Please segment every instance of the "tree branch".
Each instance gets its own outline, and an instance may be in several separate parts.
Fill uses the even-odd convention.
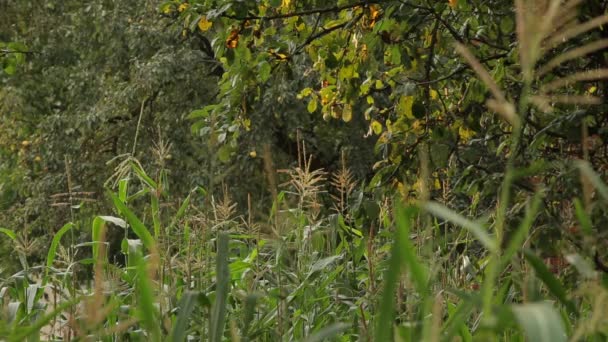
[[[236,20],[273,20],[287,18],[297,16],[305,16],[315,14],[320,14],[334,12],[339,12],[343,10],[352,8],[360,6],[365,6],[371,4],[381,3],[383,1],[377,0],[366,0],[350,4],[340,6],[336,6],[327,8],[304,10],[304,11],[281,14],[272,16],[261,16],[253,15],[241,17],[236,16],[232,15],[222,14],[222,16],[228,18]]]

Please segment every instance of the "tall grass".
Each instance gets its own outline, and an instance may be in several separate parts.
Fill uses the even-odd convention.
[[[506,340],[553,341],[604,340],[608,335],[608,292],[601,276],[584,255],[570,254],[566,258],[576,271],[574,282],[555,274],[530,246],[546,192],[541,188],[518,204],[523,207],[523,216],[515,226],[507,219],[514,202],[512,186],[523,173],[515,165],[529,106],[551,111],[551,104],[565,100],[554,93],[559,87],[592,77],[589,73],[578,73],[544,84],[542,76],[557,65],[607,45],[602,41],[576,49],[537,68],[548,48],[606,22],[606,15],[582,24],[561,28],[553,26],[561,15],[575,7],[577,1],[516,1],[517,26],[522,87],[522,94],[505,94],[465,46],[456,46],[494,96],[487,105],[512,126],[511,145],[495,212],[486,219],[468,217],[428,197],[428,182],[422,182],[420,201],[406,201],[398,195],[381,197],[368,204],[378,215],[365,221],[371,211],[354,198],[358,187],[343,158],[342,168],[328,180],[323,170],[311,170],[311,160],[302,144],[299,166],[281,172],[287,179],[280,193],[271,188],[274,202],[266,220],[254,223],[250,204],[247,215],[240,214],[225,187],[222,201],[201,188],[194,189],[178,206],[165,206],[167,173],[162,170],[151,178],[133,153],[126,156],[114,173],[107,197],[115,212],[90,218],[91,242],[79,245],[61,238],[75,228],[76,215],[54,234],[44,265],[29,266],[30,240],[4,227],[0,232],[14,244],[24,270],[0,279],[0,339],[10,341],[35,340],[118,340],[303,341],[441,341]],[[584,201],[573,199],[576,217],[586,238],[592,238],[593,228],[590,207],[608,203],[608,188],[585,160],[575,165],[584,182]],[[92,280],[76,283],[72,264],[59,263],[65,244],[69,246],[74,263],[91,268]],[[115,263],[108,257],[109,235],[121,236],[125,265]],[[428,179],[428,157],[421,156],[421,178]],[[333,190],[331,209],[323,207],[321,197]],[[466,244],[466,250],[457,257],[450,244]],[[451,225],[462,229],[444,234],[440,227]],[[547,10],[545,19],[537,22],[539,7]],[[567,102],[588,103],[588,99],[569,97]],[[147,203],[141,211],[133,210],[135,201]],[[594,201],[591,191],[595,191],[602,201]],[[169,147],[160,143],[158,154]]]

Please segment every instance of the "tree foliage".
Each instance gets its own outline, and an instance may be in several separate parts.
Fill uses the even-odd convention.
[[[215,89],[211,70],[204,62],[205,55],[197,46],[183,39],[180,34],[166,29],[166,23],[159,19],[156,6],[145,1],[124,3],[108,1],[84,5],[78,1],[46,1],[26,3],[3,3],[0,40],[18,42],[7,45],[8,50],[27,48],[27,55],[10,53],[1,79],[0,110],[2,117],[0,125],[0,176],[2,220],[8,225],[24,227],[23,234],[30,230],[44,241],[45,232],[53,230],[75,210],[93,211],[105,207],[104,184],[112,187],[120,174],[120,164],[128,155],[153,168],[149,170],[157,179],[166,169],[174,181],[166,185],[175,186],[175,194],[184,194],[207,178],[204,166],[208,149],[205,145],[190,138],[189,125],[186,116],[192,108],[205,105]],[[13,63],[11,57],[16,55],[20,64]]]
[[[596,168],[603,169],[606,161],[603,143],[608,137],[603,105],[588,107],[600,100],[606,85],[601,79],[606,66],[605,30],[598,29],[599,23],[575,34],[562,44],[558,36],[575,26],[577,20],[586,21],[605,11],[605,1],[586,2],[579,17],[567,9],[557,14],[551,28],[556,34],[545,39],[550,45],[538,61],[532,91],[535,106],[526,109],[521,137],[512,138],[512,122],[495,107],[488,111],[485,106],[493,91],[477,78],[473,69],[455,50],[454,42],[469,46],[480,67],[487,69],[494,83],[515,101],[525,92],[517,40],[516,19],[511,1],[340,1],[328,3],[316,1],[267,1],[252,2],[230,1],[191,1],[186,5],[174,1],[164,3],[160,8],[188,33],[205,37],[212,47],[216,64],[224,70],[215,103],[193,114],[195,131],[218,119],[231,129],[215,133],[229,137],[218,142],[225,161],[230,160],[240,140],[255,139],[272,127],[276,135],[287,136],[293,142],[297,128],[314,133],[314,137],[334,136],[333,140],[318,143],[312,153],[322,156],[333,146],[349,148],[349,159],[369,158],[371,150],[363,150],[362,146],[373,146],[373,169],[367,175],[366,191],[373,193],[378,190],[401,193],[405,198],[420,198],[428,188],[432,197],[481,216],[494,208],[506,163],[513,153],[513,162],[524,170],[516,179],[516,202],[533,192],[540,183],[550,188],[543,224],[561,226],[563,206],[571,208],[572,202],[563,203],[562,195],[580,196],[575,190],[580,179],[572,171],[571,158],[583,158],[583,144],[589,144],[588,157]],[[566,84],[551,95],[545,95],[543,85],[559,77],[590,68],[599,68],[597,76],[583,77],[586,82]],[[552,230],[547,239],[562,238],[561,229]],[[518,217],[522,207],[511,207],[509,217]],[[509,151],[513,139],[521,140],[517,151]],[[554,59],[572,50],[576,58]],[[426,176],[420,168],[421,162],[429,162]],[[586,52],[574,50],[579,46],[591,46]],[[341,132],[349,132],[342,141]],[[324,167],[336,167],[324,162]]]

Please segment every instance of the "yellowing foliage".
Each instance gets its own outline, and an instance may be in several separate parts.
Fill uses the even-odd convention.
[[[233,29],[230,34],[226,41],[226,44],[227,48],[233,49],[237,47],[239,39],[239,30],[237,29]]]
[[[371,123],[371,128],[374,133],[374,134],[378,135],[381,133],[382,133],[383,128],[381,123],[376,120],[373,120]]]
[[[198,25],[199,29],[203,32],[207,31],[212,27],[213,23],[207,20],[206,16],[202,16],[198,23]]]
[[[187,3],[183,3],[179,5],[178,10],[180,13],[184,11],[189,8],[189,4]]]
[[[458,133],[461,140],[466,143],[467,142],[475,135],[475,131],[469,129],[463,126],[460,126],[458,130]]]
[[[350,122],[352,119],[352,106],[348,104],[345,104],[342,113],[342,120],[345,122]]]
[[[380,6],[378,5],[373,4],[369,6],[370,12],[370,20],[369,27],[372,29],[380,16]]]

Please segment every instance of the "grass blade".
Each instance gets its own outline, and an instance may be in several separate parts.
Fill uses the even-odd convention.
[[[154,244],[154,240],[152,236],[148,230],[138,217],[129,209],[126,206],[120,199],[120,198],[113,193],[109,193],[112,199],[115,206],[121,214],[125,216],[128,222],[135,233],[141,240],[146,248],[151,248]]]
[[[64,225],[55,235],[52,240],[50,248],[47,255],[45,275],[43,281],[43,285],[47,283],[48,277],[48,273],[54,262],[58,246],[63,235],[75,226],[71,222]]]
[[[223,335],[225,326],[226,304],[229,288],[230,277],[229,264],[229,236],[225,233],[220,233],[218,239],[218,244],[216,264],[216,294],[215,301],[212,308],[210,323],[210,336],[209,338],[211,342],[221,342]]]
[[[533,224],[542,202],[542,192],[536,193],[531,202],[530,206],[526,212],[524,218],[511,238],[505,251],[501,257],[502,259],[500,270],[503,270],[511,261],[511,259],[515,254],[523,245]]]
[[[522,305],[513,305],[512,310],[519,324],[526,333],[528,341],[547,342],[558,342],[567,341],[567,338],[561,317],[551,305],[547,303],[530,303]]]
[[[584,206],[578,198],[574,198],[575,213],[577,218],[580,224],[583,233],[590,236],[592,233],[593,226],[591,220],[589,216],[585,211]]]
[[[191,315],[193,311],[196,306],[197,302],[198,293],[190,291],[186,291],[182,296],[178,305],[179,309],[177,318],[174,325],[172,329],[171,338],[172,342],[186,341],[189,320]]]
[[[468,230],[491,252],[496,252],[498,248],[496,241],[491,237],[483,226],[470,220],[446,207],[436,202],[428,202],[424,204],[424,208],[432,214],[458,225]]]
[[[249,340],[249,332],[251,324],[254,321],[255,309],[257,302],[261,295],[258,294],[253,293],[246,296],[245,303],[243,326],[243,340],[245,341]]]
[[[311,335],[304,340],[306,342],[321,342],[335,337],[339,334],[350,328],[350,324],[344,323],[335,323],[321,329],[317,332]]]
[[[589,163],[585,161],[580,161],[576,163],[578,167],[585,177],[590,181],[601,196],[604,200],[608,202],[608,186],[603,182],[598,174],[594,171]]]
[[[0,232],[3,233],[11,239],[11,240],[16,241],[16,235],[13,231],[6,228],[0,228]]]
[[[414,281],[417,291],[425,298],[429,295],[428,287],[428,277],[426,267],[419,261],[416,253],[416,249],[409,239],[410,229],[415,210],[413,207],[405,208],[398,206],[396,209],[396,229],[401,232],[400,249],[406,265],[410,272]]]
[[[567,293],[566,291],[558,279],[551,273],[542,260],[529,250],[525,250],[524,253],[526,259],[535,270],[536,274],[547,287],[550,293],[558,299],[568,310],[570,312],[578,315],[575,304],[567,298]]]
[[[80,298],[74,298],[74,299],[60,304],[52,311],[45,315],[30,326],[26,327],[20,327],[14,330],[12,335],[7,340],[11,342],[15,342],[26,341],[29,337],[39,335],[39,331],[45,326],[46,326],[54,319],[62,313],[62,312],[75,305],[80,301]]]
[[[137,293],[137,311],[139,320],[149,333],[149,337],[154,341],[161,341],[161,335],[159,322],[157,318],[157,310],[154,304],[155,300],[152,284],[148,270],[148,264],[138,249],[130,253],[136,265],[137,273],[136,287]]]
[[[376,326],[375,337],[375,341],[387,341],[392,340],[393,332],[393,325],[395,305],[395,290],[402,271],[406,265],[407,259],[406,255],[410,256],[414,253],[409,242],[409,228],[412,208],[403,209],[399,206],[396,210],[396,220],[395,239],[391,251],[388,268],[385,274],[383,295],[380,300],[379,313]],[[416,266],[417,262],[413,262],[414,266],[411,271],[417,287],[421,287],[426,281],[426,276],[422,268]]]

